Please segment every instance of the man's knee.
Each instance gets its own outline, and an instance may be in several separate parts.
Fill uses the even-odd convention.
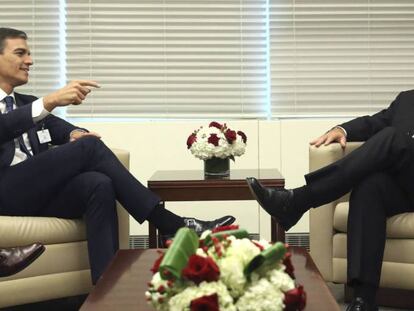
[[[374,189],[381,188],[385,185],[386,185],[390,178],[390,177],[387,173],[383,172],[377,172],[372,174],[371,174],[364,178],[356,187],[361,188]]]
[[[88,186],[90,190],[90,192],[96,193],[100,193],[100,194],[105,196],[114,197],[114,192],[112,180],[106,175],[102,173],[98,172],[87,172],[82,174],[83,180],[84,180],[84,184]]]
[[[399,142],[402,142],[407,141],[408,135],[409,133],[404,132],[401,130],[394,127],[388,126],[390,127],[386,127],[376,134],[384,138],[388,138],[393,139]]]
[[[373,194],[377,193],[378,195],[385,191],[387,186],[391,181],[390,182],[390,177],[387,173],[383,172],[377,172],[367,176],[354,186],[352,191],[354,194],[363,193],[368,193]]]
[[[377,197],[382,195],[386,190],[387,186],[391,181],[389,175],[383,172],[378,172],[371,174],[366,177],[353,187],[350,200],[352,203],[361,198],[365,198],[369,197],[372,198],[373,196]],[[370,209],[370,208],[375,206],[370,204],[365,204],[364,208]]]

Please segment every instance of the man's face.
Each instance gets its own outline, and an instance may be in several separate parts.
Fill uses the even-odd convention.
[[[27,43],[25,39],[21,38],[10,38],[5,40],[5,46],[2,53],[0,53],[0,87],[9,94],[12,90],[16,87],[24,84],[28,82],[29,72],[29,68],[33,63]]]

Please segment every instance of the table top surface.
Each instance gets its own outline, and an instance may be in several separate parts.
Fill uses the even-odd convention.
[[[242,180],[244,181],[246,177],[254,177],[259,179],[282,180],[284,179],[279,170],[275,169],[230,169],[230,177],[214,178],[205,178],[203,170],[162,170],[156,171],[148,181],[147,183],[177,181],[175,182],[184,181],[195,181],[212,182],[216,182],[221,180],[226,181],[238,181]]]
[[[144,294],[147,288],[147,282],[151,279],[152,275],[150,269],[158,255],[156,249],[136,250],[119,250],[115,257],[81,307],[80,311],[93,311],[120,310],[127,311],[131,310],[150,311],[155,311],[152,307],[147,304]],[[296,282],[303,285],[307,295],[307,303],[305,311],[340,311],[339,307],[315,265],[311,257],[305,249],[297,247],[291,247],[292,260],[295,270]]]

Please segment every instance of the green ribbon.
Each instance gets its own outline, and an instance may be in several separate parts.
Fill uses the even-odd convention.
[[[230,236],[234,236],[238,239],[248,238],[248,232],[244,229],[236,229],[234,230],[221,231],[219,232],[213,233],[207,236],[204,240],[203,244],[206,246],[210,246],[212,243],[213,238],[217,238],[221,242],[225,237]]]
[[[178,279],[181,277],[181,273],[183,269],[187,264],[190,256],[195,253],[199,245],[199,239],[197,235],[194,230],[184,227],[178,230],[174,238],[172,243],[166,252],[160,265],[159,271],[162,279],[167,280],[174,279]]]
[[[256,270],[260,268],[262,270],[266,271],[273,268],[277,264],[283,259],[286,252],[286,249],[283,243],[277,242],[268,248],[262,251],[261,253],[254,257],[246,267],[244,273],[248,279],[250,277],[251,273]]]

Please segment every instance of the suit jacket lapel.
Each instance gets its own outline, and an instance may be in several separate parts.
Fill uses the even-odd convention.
[[[32,153],[35,154],[39,153],[39,144],[36,133],[36,126],[35,126],[30,129],[27,132],[30,144],[32,149]],[[21,96],[20,97],[18,93],[15,93],[16,106],[19,107],[28,104],[28,102],[24,102],[24,101]]]

